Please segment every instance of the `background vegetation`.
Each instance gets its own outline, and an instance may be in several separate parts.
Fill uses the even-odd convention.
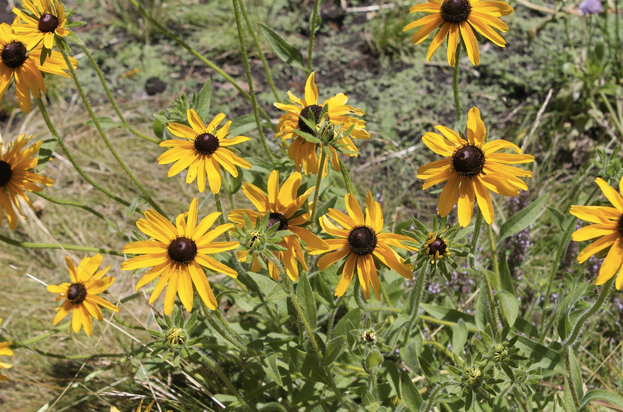
[[[504,19],[510,27],[505,50],[481,43],[481,65],[462,67],[461,86],[464,109],[477,103],[491,135],[514,142],[536,157],[529,193],[517,201],[496,198],[496,221],[502,222],[524,204],[547,195],[547,205],[565,213],[601,171],[590,160],[600,148],[611,154],[621,142],[621,90],[620,51],[595,28],[587,36],[589,18],[577,16],[576,3],[564,3],[571,13],[550,14],[559,3],[537,0],[528,4],[523,0],[510,2],[516,12]],[[414,48],[402,27],[413,19],[405,13],[412,1],[326,0],[322,7],[322,25],[316,41],[315,64],[321,99],[342,91],[365,112],[372,138],[360,144],[360,156],[348,162],[356,188],[373,190],[387,211],[397,211],[387,220],[404,221],[413,216],[427,220],[436,210],[436,192],[423,192],[415,170],[435,156],[422,145],[421,136],[437,124],[453,124],[452,75],[442,52],[425,63],[426,44]],[[67,277],[61,251],[17,249],[6,245],[0,246],[0,311],[3,315],[3,338],[27,342],[28,348],[17,351],[10,380],[0,386],[0,409],[8,411],[36,411],[48,403],[57,411],[104,411],[110,404],[127,411],[142,397],[158,397],[177,411],[214,410],[210,385],[221,385],[203,368],[191,370],[195,386],[173,369],[157,370],[158,365],[144,356],[137,341],[149,341],[148,335],[139,330],[120,331],[105,323],[96,324],[92,338],[60,331],[51,339],[41,339],[40,331],[49,329],[54,313],[53,297],[34,278],[55,285]],[[128,120],[150,135],[153,117],[182,93],[197,92],[209,77],[213,82],[212,113],[223,111],[231,119],[251,114],[251,107],[229,83],[154,29],[124,0],[66,1],[88,25],[76,30],[91,48]],[[63,155],[55,154],[45,173],[57,181],[45,194],[92,204],[108,221],[98,220],[81,209],[61,207],[33,195],[37,211],[10,236],[23,240],[81,244],[120,250],[139,215],[126,216],[78,176]],[[141,3],[164,24],[246,87],[230,2],[213,0],[146,0]],[[82,166],[127,199],[135,190],[91,127],[70,79],[46,78],[53,119]],[[555,212],[545,212],[519,240],[504,243],[525,319],[537,321],[546,281],[561,230]],[[583,338],[580,363],[584,382],[619,393],[623,387],[623,298],[617,293]],[[166,178],[167,167],[156,164],[162,149],[121,129],[111,128],[109,132],[118,150],[168,213],[179,213],[195,195],[194,187],[183,184],[182,177]],[[253,21],[266,23],[303,51],[309,35],[308,20],[313,2],[306,0],[251,0],[246,2]],[[2,137],[24,132],[42,140],[50,136],[37,111],[23,116],[10,93],[4,95],[0,114]],[[478,285],[467,273],[458,272],[450,283],[439,280],[428,286],[424,301],[441,303],[450,295],[469,309]],[[287,66],[269,52],[269,64],[282,97],[288,89],[301,96],[306,74]],[[116,118],[91,67],[81,60],[78,72],[99,115]],[[117,318],[131,325],[153,325],[152,314],[162,306],[148,307],[147,297],[128,303]],[[254,47],[249,43],[258,98],[274,120],[279,115]],[[594,280],[596,261],[581,267],[574,261],[578,246],[572,245],[563,261],[554,290],[564,287],[563,274]],[[113,297],[132,289],[138,280],[121,272],[115,259]],[[244,386],[246,367],[224,356],[218,359],[234,381]],[[261,147],[258,139],[241,149],[250,157]],[[562,381],[548,380],[541,382],[554,393],[562,388]],[[12,21],[9,7],[0,17]],[[425,331],[434,340],[436,325]],[[271,148],[278,150],[275,141],[269,136]],[[615,35],[612,18],[609,33]]]

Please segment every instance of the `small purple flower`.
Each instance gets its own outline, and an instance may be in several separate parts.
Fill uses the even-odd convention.
[[[599,0],[584,0],[579,6],[579,12],[581,16],[592,15],[597,14],[603,11],[603,6]]]

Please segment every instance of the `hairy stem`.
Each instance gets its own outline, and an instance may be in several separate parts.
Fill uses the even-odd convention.
[[[459,92],[459,73],[460,59],[461,49],[460,45],[456,48],[455,61],[455,65],[453,69],[453,84],[454,100],[456,112],[457,121],[460,121],[462,117],[462,113],[461,108]]]
[[[308,50],[308,55],[307,68],[310,73],[312,69],[313,55],[313,47],[316,29],[316,23],[318,18],[319,12],[319,7],[322,0],[314,0],[314,6],[312,14],[310,21],[310,36]]]
[[[499,266],[497,258],[497,252],[493,234],[492,225],[487,224],[488,228],[488,236],[490,245],[490,249],[492,254],[492,263],[496,279],[496,283],[498,286],[501,284],[500,277]]]
[[[318,202],[320,190],[320,186],[322,181],[322,177],[326,160],[326,155],[325,151],[321,149],[321,156],[319,168],[316,180],[316,183],[314,191],[314,198],[312,207],[312,211],[310,220],[313,229],[315,227],[315,223],[316,215],[318,207]]]
[[[79,174],[91,185],[115,201],[125,206],[130,206],[129,202],[112,193],[112,192],[100,185],[90,178],[77,162],[60,136],[52,122],[41,98],[36,99],[36,100],[41,113],[47,126],[51,133],[63,150],[69,161]]]
[[[40,249],[55,249],[79,251],[87,252],[100,253],[117,256],[124,256],[123,253],[113,250],[69,244],[56,244],[25,242],[20,241],[3,236],[5,235],[0,235],[0,241],[10,245],[23,248]]]
[[[245,4],[245,0],[240,0],[239,2],[241,10],[247,26],[251,34],[264,68],[267,80],[275,97],[277,102],[282,102],[277,91],[273,81],[272,75],[265,56],[262,49],[256,32],[253,24],[248,15]]]
[[[480,235],[483,219],[482,213],[478,210],[476,218],[474,230],[471,242],[470,249],[470,254],[473,256],[469,258],[469,266],[473,269],[475,269],[475,255],[476,249]]]
[[[42,192],[35,192],[36,195],[51,202],[52,203],[67,206],[71,206],[83,209],[89,212],[102,220],[106,219],[101,213],[88,206],[81,203],[77,201],[62,199],[55,198],[46,194]]]
[[[110,102],[122,123],[123,123],[130,132],[139,137],[152,142],[157,143],[161,142],[158,139],[151,137],[139,132],[132,127],[127,121],[120,110],[111,92],[110,91],[102,72],[97,63],[85,45],[81,45],[81,48],[89,60],[97,75],[103,87]]]
[[[408,341],[411,331],[416,322],[418,318],[418,314],[421,302],[423,295],[424,286],[427,275],[428,265],[429,264],[425,263],[424,264],[420,272],[419,272],[417,281],[414,286],[413,290],[410,297],[411,299],[411,309],[410,318],[405,330],[404,338],[404,342],[405,346]]]
[[[57,39],[58,46],[62,54],[70,72],[83,102],[94,124],[109,150],[113,155],[118,163],[123,169],[128,176],[134,183],[138,187],[146,201],[159,213],[164,216],[167,216],[158,205],[154,201],[143,186],[129,169],[125,163],[121,158],[108,138],[92,108],[82,86],[66,52]]]
[[[580,403],[572,376],[571,363],[570,359],[572,347],[564,347],[565,355],[565,364],[567,375],[567,381],[572,397],[574,403],[576,408],[580,408]]]
[[[573,347],[577,342],[579,335],[580,335],[585,323],[600,310],[611,291],[616,276],[613,276],[604,284],[596,301],[578,320],[574,326],[571,334],[567,340],[563,342],[563,346],[568,347]]]
[[[264,133],[258,110],[259,106],[255,94],[252,75],[245,43],[240,15],[240,4],[242,0],[232,0],[238,32],[239,42],[248,83],[250,97],[253,109],[253,112],[262,144],[271,164],[274,160],[271,152],[268,147]],[[254,29],[250,26],[251,31]]]

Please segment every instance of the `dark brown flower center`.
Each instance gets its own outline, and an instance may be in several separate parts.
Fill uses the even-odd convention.
[[[73,304],[78,304],[82,303],[85,299],[87,295],[87,291],[85,286],[81,283],[72,283],[68,289],[67,295],[67,299]]]
[[[168,248],[168,253],[170,258],[177,263],[187,264],[193,261],[197,254],[197,246],[193,240],[185,237],[179,237],[172,241]]]
[[[622,215],[619,220],[618,225],[618,229],[621,235],[623,236],[623,215]],[[1,172],[0,175],[1,177]]]
[[[471,5],[469,0],[445,0],[441,6],[441,14],[443,18],[446,22],[457,23],[463,22],[467,20],[470,14],[471,10]]]
[[[10,68],[14,69],[20,67],[26,60],[28,56],[26,45],[20,41],[14,41],[6,45],[5,45],[0,55],[0,58],[4,64]]]
[[[468,145],[457,150],[453,156],[453,166],[458,175],[462,176],[471,177],[477,175],[482,172],[485,162],[485,157],[483,152],[479,147]]]
[[[360,226],[352,229],[347,239],[349,247],[351,251],[358,255],[366,255],[372,253],[375,248],[377,244],[377,237],[375,232],[370,228],[366,226]]]
[[[438,237],[428,246],[429,250],[428,252],[429,256],[436,256],[437,251],[439,254],[439,256],[443,256],[446,251],[447,246],[445,241]]]
[[[288,230],[288,221],[284,216],[283,214],[277,213],[272,213],[272,211],[269,215],[268,229],[269,228],[276,224],[279,224],[278,230],[280,231],[284,230]]]
[[[3,187],[7,185],[10,180],[12,176],[12,173],[11,166],[9,163],[0,160],[0,187]]]
[[[317,125],[320,120],[320,115],[322,111],[322,106],[316,105],[311,105],[302,109],[299,118],[298,125],[300,130],[305,133],[315,136],[318,132],[314,129],[311,129],[305,122],[302,118],[310,120],[310,112],[313,117],[311,121]]]
[[[41,15],[38,24],[38,28],[40,31],[45,33],[50,32],[54,32],[56,28],[57,28],[59,24],[59,20],[56,16],[51,14],[46,13]]]
[[[214,153],[218,149],[219,145],[219,141],[217,137],[209,133],[205,133],[196,137],[195,142],[195,149],[200,153],[205,155],[209,155]]]

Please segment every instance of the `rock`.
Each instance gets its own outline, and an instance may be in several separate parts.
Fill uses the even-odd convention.
[[[150,77],[146,82],[145,86],[145,90],[148,95],[152,96],[161,93],[166,89],[167,83],[164,82],[157,77]]]

